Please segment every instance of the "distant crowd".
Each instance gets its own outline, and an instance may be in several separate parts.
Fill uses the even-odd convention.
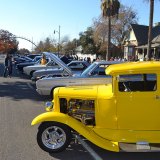
[[[98,57],[96,59],[92,59],[89,57],[83,57],[85,58],[81,57],[76,56],[78,55],[72,55],[66,54],[60,57],[60,58],[63,62],[67,64],[68,63],[73,60],[86,61],[89,63],[92,63],[96,61],[99,61],[104,60],[102,58]],[[127,59],[125,58],[116,57],[112,57],[108,60],[111,61],[127,61]]]

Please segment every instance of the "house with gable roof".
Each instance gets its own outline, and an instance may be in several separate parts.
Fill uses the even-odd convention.
[[[131,26],[128,34],[125,38],[123,42],[124,52],[124,58],[128,59],[126,60],[141,59],[145,59],[147,54],[148,38],[148,34],[149,26],[142,25],[136,24],[131,24]],[[156,24],[153,26],[152,33],[152,43],[151,45],[152,57],[156,59],[160,59],[160,22]]]

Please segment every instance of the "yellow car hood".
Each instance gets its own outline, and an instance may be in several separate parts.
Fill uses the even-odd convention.
[[[92,85],[94,86],[90,85],[92,86],[75,86],[61,87],[57,88],[56,93],[56,95],[57,93],[59,97],[81,97],[86,98],[84,97],[91,98],[95,98],[99,95],[97,94],[104,94],[106,92],[106,88],[108,88],[107,91],[110,87],[109,86],[111,85]]]
[[[96,97],[97,97],[97,93],[98,87],[97,85],[93,86],[74,86],[62,87],[58,88],[58,96],[69,97],[84,97],[82,98],[89,97],[93,97],[91,98]]]

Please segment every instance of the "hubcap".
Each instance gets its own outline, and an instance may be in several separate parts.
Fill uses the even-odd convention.
[[[44,145],[48,148],[53,149],[57,149],[63,146],[66,140],[66,135],[63,129],[57,126],[52,126],[44,130],[43,134],[42,135],[42,141]]]

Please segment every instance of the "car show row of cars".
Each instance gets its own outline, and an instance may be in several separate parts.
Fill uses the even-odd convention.
[[[36,89],[39,94],[52,96],[52,101],[46,103],[46,112],[39,115],[34,118],[31,123],[32,126],[39,124],[37,135],[37,142],[40,148],[45,151],[51,153],[61,152],[66,149],[74,137],[83,137],[101,148],[111,151],[118,152],[122,151],[137,152],[155,152],[160,151],[160,100],[160,62],[155,61],[137,62],[128,62],[124,63],[115,61],[98,61],[91,64],[79,73],[75,74],[70,66],[62,62],[56,55],[49,53],[44,53],[49,60],[48,63],[55,61],[54,62],[53,72],[44,76],[36,81]],[[33,73],[32,77],[37,71],[41,71],[36,69]],[[27,73],[27,68],[24,67],[24,72]],[[33,65],[33,70],[37,66]],[[28,68],[32,68],[30,65]]]
[[[53,97],[53,92],[55,88],[63,86],[84,85],[102,84],[106,83],[110,81],[110,76],[105,75],[105,68],[112,64],[120,63],[121,62],[113,61],[98,61],[91,64],[86,61],[82,61],[74,60],[67,64],[66,64],[58,57],[54,54],[52,53],[44,52],[45,56],[46,56],[47,62],[44,66],[40,64],[40,60],[41,56],[39,56],[39,55],[34,58],[32,62],[30,62],[20,63],[16,65],[18,70],[22,72],[30,77],[32,81],[36,81],[36,90],[40,95],[44,95]],[[36,57],[39,60],[35,61]]]

